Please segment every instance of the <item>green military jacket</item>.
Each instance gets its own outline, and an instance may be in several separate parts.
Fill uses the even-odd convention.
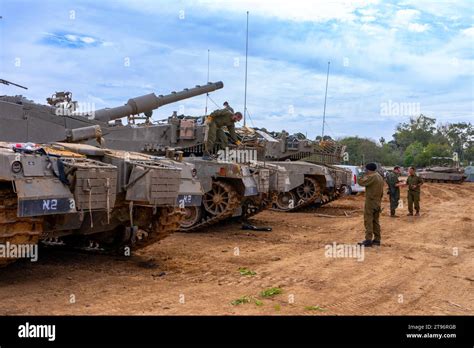
[[[238,139],[237,135],[235,131],[235,123],[233,119],[233,115],[229,110],[223,109],[218,109],[220,110],[216,110],[209,115],[213,118],[212,122],[216,125],[217,128],[227,127],[228,132],[230,137],[233,142],[236,142]]]
[[[358,179],[358,184],[362,186],[366,187],[365,194],[365,207],[370,209],[375,208],[380,208],[383,195],[384,180],[380,174],[376,172],[372,174],[366,174]]]
[[[423,179],[415,174],[413,175],[409,175],[406,181],[408,188],[409,191],[420,192],[420,187],[423,183]],[[415,188],[412,188],[412,185],[415,185]]]
[[[390,190],[390,192],[394,192],[398,190],[400,189],[395,185],[400,182],[399,179],[399,177],[400,175],[392,171],[387,174],[386,180]]]

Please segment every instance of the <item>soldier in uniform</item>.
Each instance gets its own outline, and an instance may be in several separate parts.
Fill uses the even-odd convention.
[[[226,100],[223,104],[224,108],[225,109],[229,111],[233,114],[234,114],[234,110],[229,104]]]
[[[409,212],[406,216],[413,216],[413,207],[414,205],[416,213],[415,216],[419,216],[420,206],[419,202],[420,202],[421,185],[423,184],[423,179],[416,175],[415,167],[409,167],[409,175],[406,181],[408,188],[408,208]]]
[[[213,152],[216,140],[220,149],[225,149],[228,145],[228,139],[222,127],[227,127],[229,138],[237,145],[241,145],[235,131],[235,122],[242,120],[242,115],[240,112],[232,113],[226,109],[220,109],[214,111],[207,117],[206,122],[207,126],[208,126],[206,143],[205,144],[204,159],[210,159],[210,157]]]
[[[387,174],[386,181],[388,185],[388,193],[390,197],[390,217],[399,217],[395,213],[397,207],[400,199],[400,188],[398,188],[404,184],[399,180],[399,178],[401,171],[399,166],[395,166],[393,170]]]
[[[384,186],[384,178],[376,171],[378,166],[374,163],[370,163],[366,165],[366,173],[358,179],[358,184],[362,186],[366,187],[365,194],[364,219],[365,231],[365,240],[357,244],[369,247],[375,245],[380,246],[381,242],[381,230],[379,220],[381,209],[381,204]]]

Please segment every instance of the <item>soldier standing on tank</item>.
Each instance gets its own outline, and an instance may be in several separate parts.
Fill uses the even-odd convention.
[[[233,114],[235,113],[233,108],[231,107],[227,101],[226,100],[223,104],[224,108],[225,109],[229,111]]]
[[[367,247],[374,245],[380,246],[381,242],[381,230],[379,220],[381,209],[381,204],[384,187],[384,178],[376,171],[378,166],[374,163],[368,163],[366,166],[366,173],[357,180],[358,184],[365,187],[364,223],[365,227],[365,240],[357,244]]]
[[[401,172],[400,166],[395,166],[392,172],[388,172],[386,177],[386,181],[388,185],[388,193],[390,197],[390,217],[399,217],[395,213],[397,207],[400,199],[400,186],[404,185],[399,179]]]
[[[228,139],[222,127],[227,127],[230,139],[237,145],[241,144],[235,131],[235,122],[242,120],[242,115],[240,112],[232,113],[226,109],[214,110],[207,118],[206,123],[208,127],[207,133],[207,137],[203,159],[211,159],[211,154],[213,153],[216,140],[220,149],[225,149],[228,145]]]
[[[420,203],[421,186],[423,182],[422,178],[416,175],[415,167],[409,167],[409,175],[406,181],[408,188],[408,208],[409,212],[406,216],[413,216],[413,207],[414,205],[416,213],[415,216],[419,216],[420,206],[419,201]]]

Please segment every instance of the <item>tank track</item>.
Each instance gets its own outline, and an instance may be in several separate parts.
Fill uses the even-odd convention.
[[[8,242],[10,244],[28,244],[33,245],[38,244],[43,231],[43,218],[21,218],[17,217],[17,198],[11,189],[0,189],[0,244],[4,245]],[[9,264],[17,260],[18,259],[0,258],[0,267],[4,267]]]
[[[179,230],[180,223],[184,216],[184,212],[179,208],[168,207],[159,209],[156,217],[148,228],[139,228],[134,236],[128,229],[120,230],[113,230],[100,234],[99,238],[93,235],[89,237],[84,235],[80,235],[72,239],[68,236],[61,238],[50,238],[41,242],[45,247],[59,248],[63,248],[67,250],[81,251],[90,254],[115,255],[123,255],[126,248],[133,251],[140,250],[161,240]],[[114,241],[106,241],[109,239]]]
[[[316,188],[314,192],[311,196],[304,198],[298,198],[298,194],[297,191],[303,189],[305,184],[299,186],[291,191],[297,200],[297,204],[293,208],[285,209],[278,208],[278,206],[276,203],[277,196],[274,197],[272,204],[272,210],[276,211],[293,212],[297,211],[309,206],[314,203],[320,198],[323,199],[321,193],[321,189],[319,183],[315,179],[310,177],[306,177],[304,182],[311,183]]]
[[[451,180],[431,179],[423,178],[424,183],[425,182],[434,183],[448,183],[461,184],[464,182],[465,178],[463,178],[459,180]]]
[[[246,220],[254,216],[262,211],[267,209],[271,207],[272,201],[272,199],[265,195],[266,196],[261,196],[256,199],[250,199],[246,202],[250,203],[246,205],[245,202],[242,206],[242,214],[241,219]]]
[[[133,249],[138,250],[144,248],[161,240],[178,231],[180,227],[180,223],[184,217],[184,213],[181,209],[177,208],[168,207],[166,208],[161,208],[159,214],[158,218],[153,221],[150,228],[142,233],[140,238],[133,244]]]
[[[192,232],[202,228],[211,226],[232,216],[235,210],[239,207],[240,203],[240,196],[237,192],[232,185],[220,180],[213,181],[213,191],[215,188],[223,190],[223,191],[228,194],[227,204],[224,210],[218,214],[214,214],[206,209],[205,205],[204,200],[211,198],[211,194],[207,193],[203,198],[203,202],[200,208],[201,212],[201,218],[199,222],[191,226],[187,227],[181,226],[179,230],[183,232]]]

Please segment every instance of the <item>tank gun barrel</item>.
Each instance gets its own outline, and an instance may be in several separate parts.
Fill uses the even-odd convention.
[[[95,119],[101,121],[106,122],[145,112],[149,112],[162,106],[176,102],[185,99],[215,91],[215,90],[223,88],[223,82],[220,81],[215,83],[209,83],[203,86],[198,86],[189,89],[187,88],[179,92],[173,92],[169,94],[157,96],[153,93],[134,98],[129,99],[125,105],[113,108],[106,108],[95,111],[94,116]]]

